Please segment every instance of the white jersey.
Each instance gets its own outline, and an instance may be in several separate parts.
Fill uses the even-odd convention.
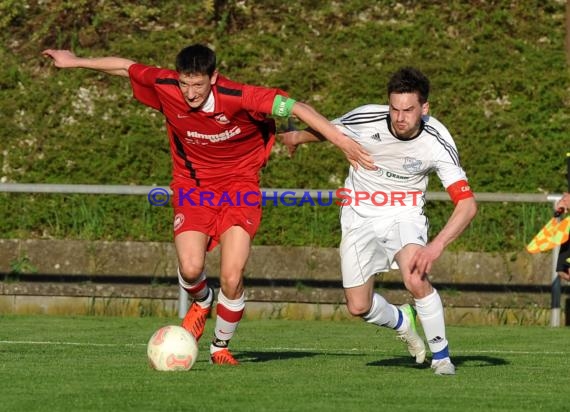
[[[430,116],[423,116],[420,134],[411,139],[400,139],[390,131],[389,106],[369,104],[359,107],[332,121],[342,132],[357,142],[371,155],[378,170],[372,171],[361,167],[356,170],[351,166],[344,187],[347,198],[341,197],[347,207],[351,208],[362,217],[382,217],[391,218],[398,216],[398,220],[422,215],[430,172],[435,171],[445,188],[460,180],[467,180],[466,175],[460,164],[456,146],[447,128],[436,119]]]

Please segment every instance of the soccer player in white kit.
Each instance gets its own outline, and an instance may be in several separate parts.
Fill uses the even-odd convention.
[[[429,280],[428,275],[435,260],[439,258],[446,247],[464,231],[477,213],[477,205],[460,162],[455,143],[446,127],[428,114],[429,79],[416,68],[405,67],[393,74],[388,83],[389,106],[370,104],[359,107],[332,121],[338,128],[361,145],[373,158],[376,170],[350,166],[344,188],[338,193],[343,205],[341,209],[342,240],[340,245],[341,269],[347,307],[352,315],[362,317],[366,322],[394,329],[407,346],[417,363],[423,363],[426,355],[425,344],[416,331],[415,321],[416,313],[421,322],[432,356],[431,366],[437,375],[455,375],[455,367],[451,361],[446,335],[443,306],[440,296]],[[432,240],[428,242],[428,219],[424,213],[428,175],[435,171],[456,206],[445,226]],[[374,291],[374,274],[389,271],[394,263],[399,267],[405,286],[414,298],[415,308],[407,304],[397,307]],[[281,139],[292,155],[299,144],[325,140],[311,129],[282,133]]]

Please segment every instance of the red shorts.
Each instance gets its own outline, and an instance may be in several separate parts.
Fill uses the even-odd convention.
[[[205,234],[210,237],[207,250],[211,251],[219,242],[221,235],[232,226],[241,226],[253,239],[260,225],[262,215],[260,190],[257,182],[245,182],[222,183],[218,185],[208,185],[204,187],[189,187],[182,184],[173,183],[171,187],[173,192],[172,201],[174,212],[173,228],[175,237],[179,234],[186,231],[197,231]]]

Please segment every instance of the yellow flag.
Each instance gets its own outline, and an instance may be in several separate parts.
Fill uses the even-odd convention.
[[[560,221],[556,218],[552,218],[537,234],[527,246],[526,248],[528,252],[533,254],[543,252],[552,249],[558,245],[565,243],[569,239],[570,225],[570,215],[564,219]]]

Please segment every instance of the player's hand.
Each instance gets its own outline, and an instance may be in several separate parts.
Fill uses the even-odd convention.
[[[562,198],[558,201],[556,205],[556,209],[561,209],[564,213],[568,213],[570,210],[570,193],[564,193]]]
[[[412,257],[410,261],[410,270],[412,275],[423,276],[430,273],[434,262],[441,256],[443,250],[434,244],[430,242],[427,246],[419,248]]]
[[[277,135],[278,140],[284,145],[285,145],[288,151],[289,157],[293,157],[296,151],[298,146],[300,143],[298,138],[300,133],[297,131],[290,131],[278,134]]]
[[[558,272],[560,278],[566,281],[570,281],[570,270],[566,272]]]
[[[75,63],[78,57],[72,52],[68,50],[61,50],[47,49],[42,52],[43,56],[51,58],[53,60],[55,67],[64,68],[75,67]]]
[[[376,167],[372,158],[367,151],[363,149],[361,145],[349,138],[343,140],[342,145],[339,145],[340,148],[344,153],[347,159],[354,169],[356,170],[360,167],[370,170],[377,170],[377,165]]]

